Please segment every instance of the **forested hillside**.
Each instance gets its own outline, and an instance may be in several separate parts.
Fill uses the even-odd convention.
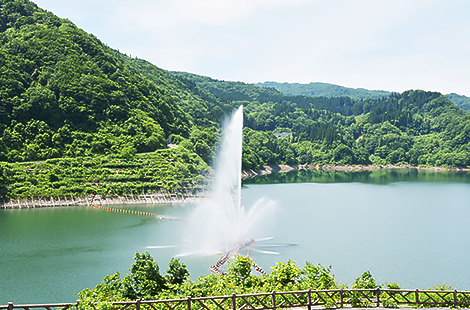
[[[52,194],[56,196],[89,195],[90,176],[85,175],[94,159],[102,163],[94,166],[100,175],[92,174],[94,179],[110,186],[102,188],[103,194],[122,195],[143,191],[175,190],[179,187],[207,184],[207,179],[196,177],[201,173],[206,176],[218,145],[222,119],[240,105],[244,105],[245,121],[243,155],[243,169],[259,169],[268,164],[318,164],[367,165],[405,164],[429,166],[466,167],[470,165],[470,116],[441,94],[416,90],[377,98],[355,99],[348,96],[329,97],[288,96],[273,88],[264,88],[241,82],[228,82],[182,72],[167,72],[144,60],[129,57],[109,47],[94,36],[80,29],[70,21],[43,10],[28,0],[0,0],[0,198],[28,198]],[[117,179],[127,186],[116,188],[105,166],[117,160],[131,168]],[[179,151],[163,152],[167,140],[178,147]],[[169,167],[144,172],[146,165],[159,168],[161,161],[168,163]],[[142,164],[142,153],[156,153],[146,159],[148,163]],[[285,133],[284,137],[277,139],[274,133]],[[67,167],[56,163],[70,163]],[[177,181],[175,175],[183,176]]]
[[[312,82],[308,84],[292,83],[262,82],[264,83],[255,83],[254,85],[267,88],[273,88],[281,92],[286,95],[292,95],[313,96],[336,97],[347,96],[355,99],[378,98],[390,96],[391,92],[379,90],[368,90],[361,88],[349,88],[332,84],[315,82]],[[455,104],[462,109],[470,113],[470,98],[465,96],[460,95],[453,93],[444,95],[448,98]]]
[[[0,0],[0,163],[0,192],[0,197],[15,198],[27,198],[52,195],[57,196],[89,195],[90,176],[83,175],[91,166],[82,164],[96,159],[101,162],[123,161],[122,165],[136,167],[134,158],[136,153],[153,152],[166,147],[165,139],[174,134],[189,137],[191,132],[199,126],[216,131],[223,116],[230,108],[219,99],[189,82],[184,83],[167,72],[143,60],[131,58],[107,46],[91,34],[85,32],[66,19],[62,19],[26,0]],[[145,173],[135,168],[119,177],[125,191],[110,188],[104,191],[108,194],[131,194],[141,190],[173,189],[189,184],[188,177],[204,183],[197,175],[208,169],[207,163],[202,166],[193,157],[194,153],[182,150],[180,160],[174,161],[169,153],[160,153],[157,157],[173,166],[163,169],[167,175],[154,171]],[[70,158],[68,168],[50,164],[52,158]],[[109,178],[107,170],[99,168],[103,175],[92,174],[94,180]],[[181,173],[185,176],[180,180],[173,180]],[[13,164],[37,160],[37,163]],[[148,161],[155,162],[155,157],[149,156]],[[49,179],[49,189],[44,187]],[[159,165],[158,159],[153,165]]]
[[[245,105],[245,123],[243,164],[245,168],[257,169],[266,164],[318,164],[363,165],[408,165],[466,167],[470,165],[470,114],[454,105],[450,100],[440,93],[420,91],[407,91],[401,94],[393,93],[389,97],[361,99],[353,99],[349,97],[333,97],[287,96],[272,88],[258,88],[254,85],[237,82],[220,81],[187,73],[173,72],[177,76],[195,81],[199,86],[237,105]],[[282,138],[276,138],[275,132],[285,132],[293,134]]]
[[[1,0],[0,27],[0,161],[16,162],[66,156],[80,156],[96,154],[117,154],[130,151],[139,152],[155,151],[165,146],[165,138],[172,134],[188,135],[194,124],[217,125],[222,116],[224,107],[217,98],[201,90],[193,92],[194,85],[186,85],[166,72],[142,60],[132,59],[108,47],[93,36],[76,27],[72,22],[40,9],[33,2]]]

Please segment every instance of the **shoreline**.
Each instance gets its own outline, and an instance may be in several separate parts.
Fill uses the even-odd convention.
[[[154,194],[131,196],[110,196],[104,197],[97,194],[93,200],[93,196],[83,197],[64,197],[58,198],[48,197],[32,199],[22,199],[0,200],[0,209],[22,209],[52,207],[83,206],[87,206],[92,204],[101,205],[119,205],[142,204],[175,204],[192,203],[200,201],[207,198],[209,191],[202,191],[197,194]],[[438,167],[400,166],[346,166],[324,165],[269,165],[258,171],[248,170],[242,171],[241,176],[242,180],[262,175],[268,175],[274,173],[284,173],[296,170],[338,171],[348,172],[361,171],[372,171],[384,169],[412,169],[436,171],[461,171],[470,172],[470,168],[448,168]]]
[[[397,166],[393,165],[383,166],[366,166],[362,165],[354,166],[346,166],[324,165],[267,165],[262,169],[257,171],[249,170],[244,170],[242,173],[242,179],[252,178],[261,175],[268,175],[274,173],[283,173],[292,171],[297,170],[306,170],[329,171],[341,171],[345,172],[364,171],[372,171],[384,169],[415,169],[419,170],[440,171],[461,171],[470,172],[470,168],[454,168],[432,167],[425,167],[406,165],[401,165]]]
[[[1,200],[0,203],[0,209],[22,209],[52,207],[85,206],[96,205],[100,206],[111,205],[151,204],[173,204],[192,203],[208,198],[207,192],[202,192],[196,195],[170,194],[156,194],[132,196],[123,196],[119,197],[115,196],[111,196],[103,197],[99,195],[86,197],[55,198],[23,199]]]

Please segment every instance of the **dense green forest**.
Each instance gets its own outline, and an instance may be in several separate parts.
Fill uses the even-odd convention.
[[[392,93],[389,97],[361,99],[353,99],[349,97],[333,97],[287,96],[272,88],[262,88],[241,82],[228,82],[181,72],[172,72],[183,79],[191,79],[198,85],[223,99],[245,107],[244,157],[243,162],[245,168],[257,169],[267,164],[313,164],[360,165],[406,165],[460,167],[470,166],[470,114],[454,105],[450,100],[440,93],[415,90],[402,93]],[[288,132],[293,134],[282,138],[276,138],[272,133]]]
[[[130,194],[144,190],[155,190],[148,182],[160,184],[159,189],[175,189],[184,183],[199,186],[206,181],[197,178],[198,173],[207,170],[213,159],[219,144],[222,120],[238,106],[243,105],[245,117],[243,156],[243,168],[256,170],[272,164],[387,165],[408,165],[458,167],[470,167],[470,115],[439,93],[416,90],[377,98],[289,96],[273,88],[266,88],[240,82],[227,82],[183,72],[167,72],[144,60],[130,57],[109,47],[94,36],[80,29],[69,20],[60,18],[27,0],[0,0],[0,198],[29,198],[52,195],[57,196],[86,195],[91,193],[86,184],[92,177],[86,175],[84,164],[94,158],[104,164],[115,159],[137,168],[128,174],[140,175],[142,153],[151,153],[172,166],[160,173],[153,169],[142,178],[133,176],[125,190],[102,189],[108,194]],[[44,165],[44,171],[63,170],[51,190],[43,190],[43,173],[31,177],[28,172],[33,164]],[[179,165],[172,158],[174,152],[163,152],[169,142],[178,146]],[[62,166],[54,166],[59,160],[72,162],[73,169],[84,171],[70,173]],[[171,174],[182,169],[191,172],[180,181]],[[278,139],[273,133],[289,133]]]
[[[347,96],[355,99],[378,98],[390,96],[391,92],[380,90],[368,90],[361,88],[349,88],[333,84],[314,82],[308,84],[292,83],[264,82],[253,84],[257,86],[269,88],[273,88],[287,95],[319,96],[326,97],[336,97]],[[452,102],[462,109],[470,113],[470,97],[460,95],[453,93],[446,95]]]
[[[38,160],[56,157],[89,156],[93,154],[117,154],[126,149],[133,149],[137,152],[149,152],[165,147],[165,138],[172,134],[188,135],[195,125],[211,126],[219,123],[227,108],[218,99],[204,91],[194,92],[186,85],[166,72],[142,60],[130,58],[108,47],[92,35],[85,32],[66,19],[61,19],[49,12],[44,11],[31,2],[2,0],[0,22],[0,73],[0,160],[11,162]]]

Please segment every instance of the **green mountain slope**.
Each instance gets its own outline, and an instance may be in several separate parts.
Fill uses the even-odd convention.
[[[70,22],[40,8],[32,2],[25,0],[0,0],[0,197],[13,198],[29,198],[41,196],[74,196],[89,195],[94,187],[87,183],[90,164],[83,165],[94,158],[101,162],[121,161],[124,166],[135,167],[118,180],[107,179],[106,171],[100,176],[93,176],[94,180],[105,180],[99,190],[106,195],[136,194],[144,191],[177,190],[188,186],[193,187],[208,182],[199,174],[207,175],[209,167],[189,149],[180,148],[178,160],[172,160],[174,152],[162,152],[154,156],[149,155],[142,167],[132,162],[141,160],[133,155],[137,152],[151,152],[165,148],[165,139],[172,135],[190,137],[196,126],[217,127],[224,113],[231,108],[226,102],[197,87],[194,83],[181,80],[143,60],[130,58],[106,46],[94,36],[83,31]],[[148,165],[157,165],[161,157],[169,164],[164,173],[141,171]],[[66,163],[72,163],[66,168],[44,161],[52,158],[64,158]],[[117,182],[128,184],[120,189],[113,185]],[[41,165],[49,168],[35,169]]]
[[[388,97],[391,93],[391,92],[380,90],[368,90],[361,88],[349,88],[337,85],[317,82],[312,82],[308,84],[292,83],[265,82],[253,84],[257,86],[273,88],[287,95],[319,96],[328,97],[338,97],[345,96],[357,99],[374,98]]]
[[[249,83],[217,80],[209,77],[185,72],[172,71],[171,74],[183,80],[188,80],[193,82],[197,85],[214,95],[222,99],[230,102],[239,101],[251,101],[255,100],[260,101],[278,100],[279,98],[284,97],[283,93],[277,90],[270,88],[262,88]]]
[[[228,108],[217,98],[193,85],[188,85],[166,72],[140,59],[132,59],[109,48],[95,37],[78,28],[71,22],[43,10],[30,1],[10,0],[1,0],[0,23],[0,154],[0,161],[24,161],[66,156],[80,156],[96,154],[118,154],[124,150],[140,152],[148,152],[164,147],[165,138],[172,134],[188,135],[194,125],[217,125]]]
[[[460,109],[441,93],[416,90],[390,94],[388,97],[359,99],[353,99],[349,97],[335,97],[287,96],[272,88],[263,88],[244,83],[221,81],[189,74],[173,73],[175,75],[193,79],[199,86],[236,104],[243,104],[245,108],[244,166],[257,169],[266,164],[291,164],[390,165],[454,166],[465,167],[470,166],[470,114]],[[292,134],[282,138],[276,138],[273,132],[286,132]]]
[[[447,94],[446,97],[448,98],[455,104],[462,109],[468,112],[470,112],[470,97],[468,97],[460,95],[453,93],[449,94]]]

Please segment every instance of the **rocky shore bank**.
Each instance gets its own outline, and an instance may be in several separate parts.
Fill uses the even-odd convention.
[[[207,197],[207,192],[202,192],[197,194],[158,194],[134,196],[112,197],[109,196],[105,197],[97,195],[93,198],[92,196],[79,198],[70,197],[64,198],[51,198],[29,199],[20,200],[22,199],[2,200],[0,202],[0,209],[13,209],[34,208],[51,207],[74,206],[84,206],[92,204],[97,205],[115,205],[138,204],[172,204],[189,203],[199,201]]]
[[[294,170],[313,170],[336,171],[372,171],[382,169],[419,169],[423,170],[444,171],[470,171],[470,168],[453,168],[431,167],[423,167],[407,165],[397,166],[389,165],[391,166],[346,166],[324,165],[270,165],[264,167],[264,169],[256,171],[250,170],[244,170],[242,173],[242,178],[244,179],[254,177],[260,175],[265,175],[273,173],[281,173],[288,172]]]

